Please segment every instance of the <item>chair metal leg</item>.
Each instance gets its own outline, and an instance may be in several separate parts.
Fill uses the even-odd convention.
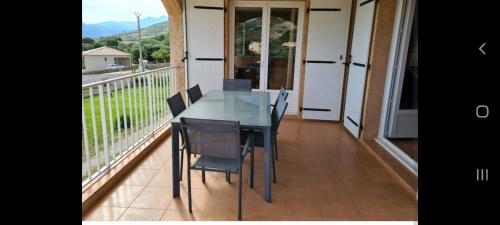
[[[226,173],[226,181],[229,183],[231,183],[230,178],[230,173]]]
[[[202,182],[205,183],[205,170],[202,170]]]
[[[273,151],[271,151],[272,153],[272,160],[271,158],[272,162],[273,178],[273,183],[276,183],[276,176],[275,161],[275,156]]]
[[[242,211],[241,213],[242,209],[242,166],[240,161],[239,181],[239,192],[238,209],[238,220],[242,220],[242,215],[241,217]]]
[[[254,150],[252,146],[252,148],[250,157],[250,169],[249,184],[250,188],[253,188],[254,174]]]
[[[183,167],[183,163],[184,159],[183,161],[184,155],[184,149],[181,149],[180,165],[179,173],[180,173],[179,177],[179,181],[182,181]]]
[[[187,163],[187,167],[188,167],[187,171],[188,179],[188,196],[189,212],[192,213],[192,201],[191,197],[192,199],[191,192],[191,179],[190,160],[188,160]],[[188,157],[189,159],[189,155],[188,153]]]
[[[180,164],[180,168],[179,173],[180,173],[179,177],[179,181],[182,181],[183,169],[183,161],[185,148],[184,139],[181,133],[180,137],[181,135],[181,144],[182,142],[181,146],[184,146],[184,149],[180,149],[181,153]]]
[[[277,140],[277,136],[275,135],[273,135],[274,141],[275,158],[277,161],[278,159],[278,151]]]

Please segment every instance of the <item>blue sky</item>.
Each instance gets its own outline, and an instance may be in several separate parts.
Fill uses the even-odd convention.
[[[82,21],[89,24],[107,21],[135,21],[136,19],[134,13],[136,11],[141,12],[143,18],[148,16],[155,17],[159,17],[167,14],[161,0],[82,0]]]

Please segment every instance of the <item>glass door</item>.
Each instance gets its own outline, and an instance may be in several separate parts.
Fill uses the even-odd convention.
[[[233,70],[234,74],[233,75],[234,79],[252,79],[252,89],[260,89],[262,85],[260,83],[261,78],[262,44],[263,7],[235,7],[234,12],[234,45],[233,64],[234,68]]]
[[[237,1],[231,2],[230,13],[230,41],[229,74],[231,78],[238,79],[252,79],[252,89],[262,91],[269,91],[271,94],[271,101],[275,101],[279,90],[283,86],[289,92],[287,113],[297,113],[298,91],[299,82],[301,38],[303,15],[303,2],[293,2]]]
[[[294,90],[295,67],[297,43],[298,8],[271,8],[270,11],[269,22],[268,49],[267,72],[267,81],[266,90],[279,90],[282,86],[288,90]]]

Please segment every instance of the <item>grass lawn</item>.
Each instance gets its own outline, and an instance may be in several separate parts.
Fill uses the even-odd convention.
[[[139,87],[138,79],[136,79],[137,83],[135,89],[131,79],[130,84],[130,93],[126,81],[124,81],[124,88],[120,88],[120,82],[118,82],[119,89],[115,92],[113,83],[110,87],[111,110],[112,118],[110,116],[108,99],[107,86],[103,86],[104,96],[104,103],[108,144],[110,159],[115,158],[112,156],[111,137],[111,133],[113,133],[115,142],[115,156],[119,154],[119,146],[123,149],[128,149],[132,143],[131,138],[133,133],[135,135],[134,140],[136,141],[143,136],[142,128],[149,128],[150,118],[150,103],[149,101],[150,91],[149,87],[144,87],[144,83],[141,81],[143,87]],[[92,103],[88,88],[84,90],[84,94],[83,104],[85,115],[89,153],[90,160],[95,162],[96,158],[96,146],[94,138],[94,129],[92,119],[92,111],[91,109]],[[104,154],[104,143],[99,94],[98,88],[94,87],[93,91],[94,95],[93,98],[95,117],[95,130],[97,134],[97,143],[99,155],[99,159],[101,167],[105,165]],[[169,85],[164,85],[160,84],[160,79],[158,79],[158,89],[154,84],[152,91],[152,95],[156,101],[153,105],[156,105],[155,113],[162,119],[166,117],[169,113],[166,98],[172,94],[169,89]],[[82,124],[82,165],[85,165],[87,161]],[[118,129],[118,116],[120,116],[121,128],[121,146],[118,142],[119,138]],[[124,114],[127,118],[127,134],[125,134],[124,121]],[[91,173],[98,171],[94,164],[91,169]],[[82,181],[86,179],[87,174],[82,174]],[[125,140],[125,135],[128,135],[128,146]],[[132,123],[133,132],[132,134],[130,122]],[[141,127],[141,111],[143,124]],[[167,83],[166,78],[161,81]],[[113,126],[113,132],[111,129],[111,123]],[[125,115],[123,107],[125,105]],[[118,111],[117,108],[117,101],[118,103]]]

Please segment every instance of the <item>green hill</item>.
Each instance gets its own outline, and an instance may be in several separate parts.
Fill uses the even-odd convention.
[[[168,21],[164,22],[158,23],[142,28],[141,29],[141,35],[143,39],[157,36],[161,34],[165,34],[167,32],[168,28]],[[114,35],[108,37],[120,37],[123,41],[128,42],[133,42],[137,41],[138,37],[138,33],[137,30],[133,30],[135,31],[126,32]],[[97,40],[102,39],[101,37]]]

